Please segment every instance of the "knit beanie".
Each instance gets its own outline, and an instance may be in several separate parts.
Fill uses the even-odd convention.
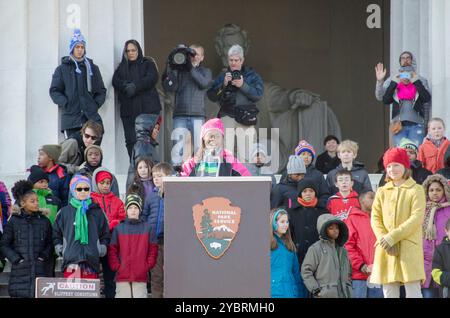
[[[291,174],[306,174],[306,169],[304,161],[300,156],[291,155],[289,158],[289,160],[287,166],[287,171],[288,175]]]
[[[84,36],[82,35],[80,30],[79,29],[75,29],[70,41],[69,48],[69,54],[70,56],[73,52],[73,50],[77,44],[81,44],[80,43],[84,45],[85,51],[86,53],[86,40]]]
[[[55,161],[55,163],[58,161],[62,151],[61,145],[54,145],[46,145],[42,146],[40,150],[41,150],[46,153],[49,157]]]
[[[142,211],[142,200],[140,196],[135,194],[130,194],[126,197],[125,206],[125,210],[127,210],[129,206],[133,204],[137,206],[138,206],[139,210]]]
[[[76,191],[76,186],[80,183],[85,183],[89,185],[90,189],[92,189],[91,181],[88,177],[81,175],[74,175],[70,182],[70,186],[69,184],[71,195],[75,198],[77,198]]]
[[[87,147],[84,152],[84,158],[86,162],[87,160],[87,155],[89,150],[92,149],[97,149],[100,153],[102,161],[101,159],[102,162],[103,158],[103,152],[100,146],[96,145],[91,145]]]
[[[310,145],[307,141],[303,140],[301,140],[295,149],[295,155],[299,156],[301,153],[305,152],[305,151],[310,153],[312,156],[313,161],[316,155],[315,151],[312,145]]]
[[[33,184],[33,185],[39,181],[45,179],[48,183],[49,179],[48,175],[40,166],[34,165],[30,168],[30,174],[28,177],[28,181],[32,182]]]
[[[219,130],[223,137],[225,131],[222,120],[219,118],[214,118],[209,120],[205,123],[203,125],[201,128],[201,139],[202,141],[208,131],[215,129]]]
[[[298,193],[298,197],[301,197],[302,192],[307,188],[309,188],[313,189],[316,195],[316,197],[318,197],[318,193],[317,186],[314,182],[313,180],[305,178],[306,179],[303,179],[299,182],[297,187]]]
[[[405,138],[402,138],[400,141],[399,147],[405,149],[411,149],[415,151],[417,154],[418,150],[418,146],[414,142],[409,139]]]
[[[396,147],[398,148],[392,148],[386,151],[383,157],[383,163],[386,170],[387,166],[391,163],[395,162],[401,164],[406,167],[405,168],[409,169],[410,167],[410,163],[409,158],[405,149]]]
[[[95,182],[97,183],[97,184],[102,182],[103,180],[108,179],[112,181],[113,178],[111,173],[107,171],[101,171],[96,174]]]

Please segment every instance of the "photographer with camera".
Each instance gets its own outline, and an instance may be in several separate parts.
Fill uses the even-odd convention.
[[[394,146],[399,146],[402,139],[405,138],[412,140],[417,145],[421,145],[425,136],[424,104],[431,100],[431,96],[412,66],[402,66],[399,70],[399,74],[394,76],[383,97],[383,103],[387,105],[393,104],[392,115],[391,131],[393,135],[393,142]]]
[[[175,93],[173,116],[173,129],[182,128],[190,132],[191,139],[194,143],[195,150],[198,148],[200,140],[200,130],[205,121],[205,99],[206,91],[212,80],[212,75],[211,70],[201,65],[204,59],[204,51],[203,47],[194,44],[189,47],[181,45],[174,49],[169,56],[166,67],[162,77],[162,84],[165,91]],[[181,160],[184,155],[184,143],[178,158],[172,158],[173,165],[178,166],[182,164]],[[188,153],[188,158],[192,155]],[[185,141],[187,136],[185,135]]]
[[[240,45],[233,45],[228,52],[228,61],[229,67],[218,76],[208,91],[208,96],[211,101],[220,103],[220,110],[218,116],[223,121],[225,128],[241,128],[245,133],[238,138],[237,149],[237,157],[242,162],[248,162],[249,156],[245,143],[245,137],[250,135],[249,146],[256,142],[256,133],[255,126],[257,122],[257,115],[259,111],[255,103],[262,99],[264,88],[262,78],[251,68],[244,65],[244,51]],[[234,137],[232,141],[227,149],[234,149]]]

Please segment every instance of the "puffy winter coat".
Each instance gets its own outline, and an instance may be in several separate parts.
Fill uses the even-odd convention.
[[[53,226],[53,240],[57,254],[62,254],[63,260],[62,271],[70,264],[77,264],[85,262],[98,273],[100,270],[99,258],[105,256],[107,247],[110,240],[110,234],[108,225],[108,221],[105,214],[97,203],[92,203],[89,207],[86,213],[88,224],[88,230],[89,240],[87,245],[81,245],[79,241],[75,241],[75,228],[74,224],[76,212],[76,209],[70,204],[59,211]]]
[[[283,206],[287,208],[295,208],[299,206],[297,199],[298,195],[298,191],[297,189],[298,183],[292,180],[286,175],[279,183],[275,185],[275,186],[271,192],[271,196],[270,200],[271,204],[271,209],[277,208]]]
[[[137,61],[130,61],[126,58],[127,54],[126,52],[129,41],[125,43],[121,62],[113,75],[112,83],[118,96],[120,104],[120,117],[130,117],[134,118],[141,114],[159,114],[161,110],[161,102],[156,87],[159,77],[157,67],[155,61],[151,58],[144,57],[139,43],[133,41],[133,45],[137,45],[138,53]],[[133,83],[135,87],[135,91],[133,95],[127,95],[125,91],[127,83]]]
[[[288,250],[281,239],[275,235],[278,245],[277,249],[271,251],[271,298],[306,298],[307,294],[301,278],[298,260],[296,254]]]
[[[338,216],[341,220],[345,221],[348,217],[351,212],[354,208],[360,208],[360,205],[358,197],[358,193],[356,191],[352,191],[345,199],[340,192],[330,197],[327,206],[328,211],[333,215]]]
[[[446,152],[449,147],[450,143],[448,139],[444,137],[444,139],[441,144],[439,148],[438,148],[427,138],[419,147],[418,159],[423,163],[424,168],[430,171],[434,174],[439,170],[445,168],[445,160],[444,162]]]
[[[353,189],[360,194],[368,191],[372,191],[372,188],[369,176],[367,172],[364,168],[364,164],[354,161],[351,171],[353,181],[354,181]],[[335,184],[335,176],[339,170],[343,169],[342,164],[340,164],[337,168],[331,171],[327,174],[326,181],[329,188],[330,194],[334,194],[339,191]]]
[[[18,214],[12,214],[10,219],[6,225],[4,231],[0,244],[2,253],[12,264],[9,285],[9,295],[12,297],[33,298],[35,294],[35,279],[38,277],[50,277],[53,271],[52,264],[53,251],[52,236],[52,229],[50,221],[41,213],[27,214],[23,210]]]
[[[245,166],[241,163],[227,150],[223,150],[221,154],[223,161],[220,165],[219,172],[219,176],[251,176],[249,172]],[[181,175],[186,177],[189,176],[196,176],[196,172],[198,168],[199,164],[194,158],[191,158],[182,165],[182,171]]]
[[[91,120],[102,124],[102,120],[97,110],[102,106],[106,98],[106,91],[99,68],[89,59],[93,75],[91,78],[92,88],[90,93],[88,90],[86,77],[87,75],[87,70],[84,62],[77,63],[82,73],[83,74],[76,74],[76,64],[67,56],[62,58],[61,65],[57,67],[53,75],[49,93],[54,103],[58,105],[61,111],[61,130],[80,128],[86,121]]]
[[[425,276],[423,261],[422,230],[422,225],[426,203],[424,189],[411,178],[409,178],[400,187],[395,187],[392,181],[377,190],[372,208],[371,221],[371,225],[378,242],[383,236],[390,246],[398,245],[399,254],[395,256],[389,255],[380,245],[376,246],[374,262],[370,282],[377,284],[386,284],[400,282],[410,282],[424,280]]]
[[[159,190],[156,186],[145,200],[144,208],[142,214],[142,218],[147,222],[148,222],[152,230],[153,235],[155,235],[155,239],[158,244],[163,244],[164,236],[164,199],[159,192]]]
[[[157,123],[159,116],[154,114],[142,114],[137,117],[135,123],[136,136],[137,140],[133,148],[130,164],[128,172],[127,185],[127,190],[131,184],[132,184],[137,166],[137,162],[141,157],[145,157],[150,159],[155,165],[160,162],[160,161],[157,149],[158,144],[157,141],[152,139],[151,137],[153,130]]]
[[[447,206],[447,203],[450,202],[450,187],[447,181],[443,176],[437,175],[432,175],[426,179],[423,185],[424,191],[426,192],[427,202],[430,202],[427,191],[428,187],[434,182],[439,182],[444,189],[444,198],[438,203],[446,205],[444,207],[436,209],[433,220],[429,220],[429,222],[433,222],[435,226],[436,231],[435,240],[430,240],[424,237],[423,241],[424,257],[424,263],[426,278],[423,287],[428,288],[430,287],[433,256],[436,248],[443,240],[445,236],[446,238],[445,228],[447,221],[450,217],[450,206]]]
[[[320,234],[320,240],[315,243],[309,248],[304,261],[301,267],[301,274],[305,285],[310,292],[321,298],[351,298],[352,293],[351,278],[351,268],[346,249],[343,247],[348,238],[348,229],[344,222],[335,217],[330,214],[326,214],[320,216],[317,222],[317,229]],[[334,223],[338,224],[339,228],[339,235],[334,244],[331,243],[326,233],[327,227]]]
[[[437,247],[433,257],[432,268],[432,272],[433,280],[443,287],[445,293],[445,288],[447,293],[447,298],[450,298],[450,292],[449,294],[450,284],[450,240],[446,237],[438,247]]]
[[[293,239],[297,249],[297,254],[300,266],[302,264],[309,247],[319,240],[319,233],[316,227],[319,216],[323,214],[328,214],[329,212],[325,209],[314,207],[304,207],[297,203],[297,208],[288,209],[289,224]]]
[[[251,67],[243,66],[241,71],[244,81],[242,88],[236,90],[235,97],[235,101],[234,105],[229,105],[225,103],[223,98],[224,94],[223,84],[226,72],[229,72],[229,70],[222,72],[214,81],[211,87],[207,92],[208,98],[213,102],[219,102],[221,107],[217,117],[228,116],[234,118],[234,107],[237,106],[254,105],[262,98],[264,91],[264,84],[262,79]]]
[[[123,202],[111,192],[107,194],[102,194],[94,192],[91,195],[93,202],[97,203],[101,208],[106,215],[108,220],[109,226],[110,231],[122,221],[126,218],[126,215]]]
[[[69,189],[70,177],[65,167],[61,165],[57,164],[46,171],[48,175],[49,179],[49,183],[48,187],[52,190],[53,195],[59,198],[62,206],[67,205],[68,201]]]
[[[348,252],[348,253],[352,267],[352,279],[357,280],[367,280],[368,276],[360,271],[363,265],[372,265],[374,261],[376,238],[370,224],[370,215],[366,212],[362,211],[357,208],[353,208],[345,222],[348,227],[349,233],[349,238],[345,246]]]
[[[108,248],[108,259],[110,267],[113,271],[117,271],[116,278],[116,282],[147,282],[147,277],[149,270],[153,268],[156,262],[158,250],[158,245],[152,239],[151,230],[147,222],[142,219],[136,220],[126,219],[114,228],[110,244]]]

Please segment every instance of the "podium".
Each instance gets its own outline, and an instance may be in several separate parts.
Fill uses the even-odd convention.
[[[164,297],[170,298],[270,298],[270,226],[269,222],[271,177],[192,177],[188,178],[174,177],[167,177],[163,179],[164,185],[165,210],[164,227]]]

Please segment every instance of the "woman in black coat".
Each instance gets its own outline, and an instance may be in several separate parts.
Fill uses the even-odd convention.
[[[112,83],[117,93],[120,104],[120,114],[124,127],[126,145],[129,156],[131,157],[133,147],[136,141],[135,124],[135,118],[141,114],[154,114],[159,115],[161,109],[161,105],[158,93],[155,87],[159,77],[156,64],[153,59],[145,57],[144,58],[140,44],[135,40],[130,40],[125,43],[122,60],[114,74]]]
[[[35,294],[35,281],[37,277],[48,277],[52,276],[53,266],[53,259],[52,228],[49,219],[40,212],[38,198],[35,192],[33,192],[33,183],[23,180],[16,183],[12,190],[14,197],[20,205],[20,209],[13,214],[6,225],[0,244],[2,254],[10,261],[12,265],[9,283],[9,293],[10,297],[33,298]]]

